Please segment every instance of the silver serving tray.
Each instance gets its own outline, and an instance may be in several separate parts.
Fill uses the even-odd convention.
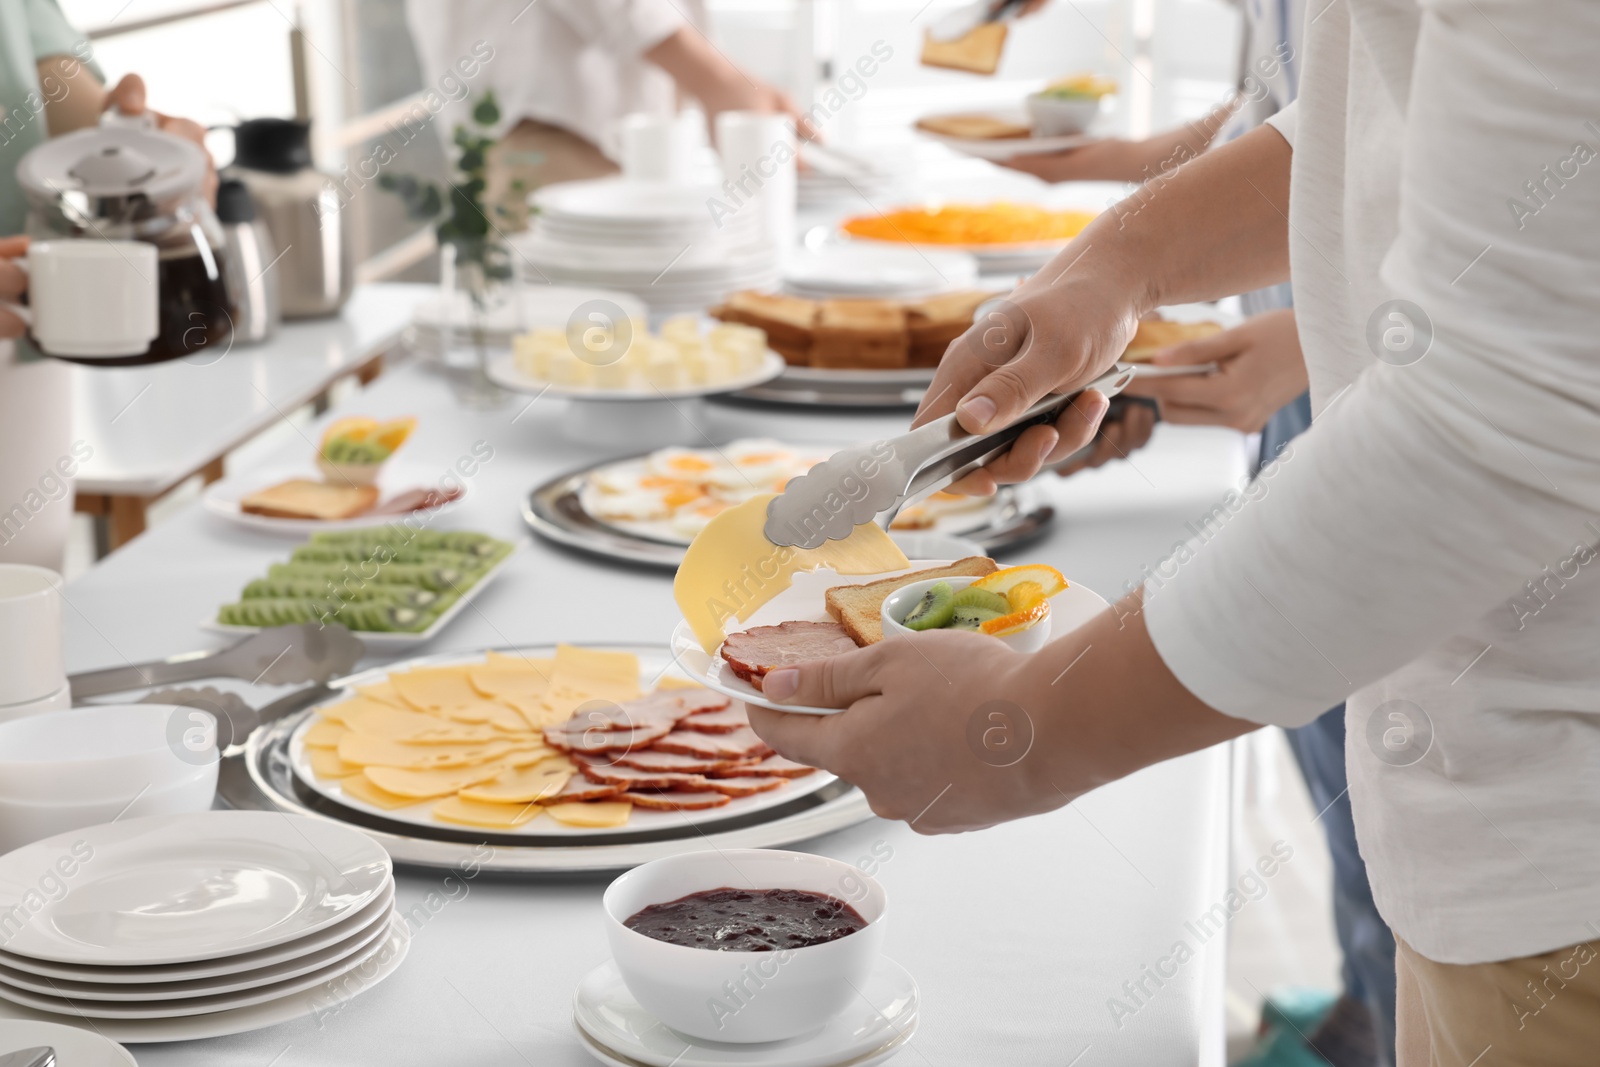
[[[522,505],[523,520],[534,533],[557,544],[609,559],[675,570],[681,562],[687,547],[679,543],[649,538],[621,530],[589,515],[581,506],[579,496],[585,478],[594,469],[627,460],[613,458],[555,478],[531,490]],[[988,525],[954,535],[979,543],[987,552],[998,553],[1019,546],[1046,533],[1054,519],[1054,507],[1030,501],[1027,491],[1016,487],[1004,487],[996,497],[1001,504],[997,517]]]
[[[935,373],[934,368],[911,368],[891,370],[856,370],[789,367],[783,373],[767,382],[730,394],[724,399],[747,400],[801,407],[841,407],[916,408],[932,381]]]

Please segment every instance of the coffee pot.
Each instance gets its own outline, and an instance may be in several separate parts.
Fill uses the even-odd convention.
[[[226,272],[223,230],[203,191],[208,160],[200,146],[155,129],[152,123],[124,119],[49,139],[29,151],[17,165],[16,178],[31,206],[25,231],[36,240],[138,241],[156,246],[157,334],[143,353],[78,361],[117,365],[152,363],[183,357],[214,358],[229,347],[237,312]]]

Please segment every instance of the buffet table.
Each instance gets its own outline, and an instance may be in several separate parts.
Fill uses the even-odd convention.
[[[1222,1064],[1225,932],[1209,936],[1194,921],[1221,902],[1228,890],[1229,754],[1221,747],[1152,768],[1055,812],[977,834],[930,838],[877,818],[805,844],[807,849],[852,862],[876,855],[892,913],[886,951],[919,981],[924,1005],[915,1040],[898,1062],[953,1067],[987,1063],[1064,1066]],[[400,910],[410,916],[415,941],[401,970],[375,989],[323,1015],[230,1038],[132,1049],[144,1065],[205,1067],[373,1063],[588,1065],[571,1027],[572,992],[580,977],[607,957],[599,901],[607,877],[527,878],[404,870],[399,879]],[[293,542],[235,527],[193,505],[107,558],[68,587],[67,647],[71,671],[117,665],[217,645],[222,639],[198,627],[246,582],[289,552]],[[1052,533],[1009,559],[1046,562],[1109,597],[1168,553],[1185,528],[1246,473],[1241,439],[1234,433],[1162,426],[1151,446],[1128,462],[1044,487],[1058,511]],[[492,449],[445,525],[511,538],[527,536],[518,509],[531,486],[616,450],[572,444],[559,434],[563,401],[514,395],[497,411],[465,411],[429,363],[416,359],[384,375],[338,413],[420,419],[406,459],[444,471],[459,458]],[[677,619],[667,573],[612,564],[536,540],[429,648],[433,652],[557,641],[665,643]],[[846,442],[898,432],[906,415],[830,413],[716,404],[695,415],[695,431],[711,441],[763,435],[799,442]],[[1148,977],[1181,941],[1190,949],[1170,977]],[[352,306],[358,333],[367,307],[392,309],[379,292]],[[311,446],[297,438],[276,459],[300,461]],[[276,691],[233,685],[259,706]]]

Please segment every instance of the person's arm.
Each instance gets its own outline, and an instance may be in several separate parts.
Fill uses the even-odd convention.
[[[1242,324],[1210,337],[1182,343],[1155,353],[1151,362],[1156,366],[1218,364],[1218,370],[1209,375],[1135,379],[1125,391],[1130,395],[1158,399],[1163,418],[1172,423],[1225,426],[1248,433],[1259,432],[1274,413],[1308,389],[1308,378],[1293,309],[1278,309],[1253,316]]]
[[[800,136],[809,139],[817,134],[787,94],[749,75],[730,60],[695,28],[685,25],[644,53],[645,58],[668,73],[682,91],[700,102],[713,128],[716,115],[729,110],[744,110],[787,115],[795,119]]]
[[[1049,182],[1082,181],[1112,181],[1143,182],[1171,171],[1206,151],[1243,98],[1235,97],[1202,118],[1136,141],[1113,137],[1061,151],[1016,156],[999,162],[1003,166],[1030,174]]]

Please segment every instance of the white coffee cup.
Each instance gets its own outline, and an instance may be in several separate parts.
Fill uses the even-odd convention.
[[[29,307],[5,306],[28,322],[34,342],[48,354],[80,358],[109,358],[142,355],[159,333],[156,246],[142,241],[86,239],[35,241],[30,246],[25,265],[29,277]]]
[[[673,115],[640,112],[627,115],[620,123],[621,167],[623,177],[629,180],[672,182],[684,181],[689,171],[692,147],[688,142],[686,127]]]
[[[20,564],[0,564],[0,707],[40,701],[57,693],[66,683],[63,647],[63,577],[46,568]]]

